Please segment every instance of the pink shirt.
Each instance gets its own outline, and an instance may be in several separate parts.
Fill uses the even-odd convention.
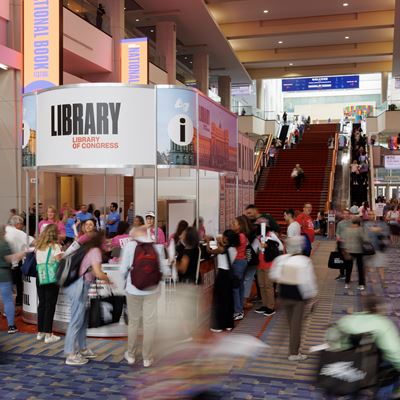
[[[81,276],[85,275],[84,276],[84,280],[89,283],[94,282],[95,278],[95,277],[91,272],[87,272],[87,270],[94,264],[101,264],[102,262],[102,254],[99,248],[93,248],[88,251],[88,252],[84,257],[81,263],[79,274]],[[85,274],[86,271],[87,273]]]
[[[128,234],[121,234],[123,235],[118,235],[113,238],[111,242],[111,248],[123,248],[125,245],[128,240],[129,242],[130,235]]]
[[[65,226],[62,222],[63,221],[58,221],[56,222],[48,220],[44,220],[40,221],[38,226],[39,234],[41,233],[44,228],[48,225],[52,224],[56,224],[57,225],[58,235],[63,236],[65,236],[66,235]]]
[[[166,241],[164,233],[161,228],[158,228],[158,236],[156,244],[160,244],[165,245],[166,243]],[[148,236],[151,240],[155,241],[155,230],[154,228],[150,228],[150,230],[148,230]]]

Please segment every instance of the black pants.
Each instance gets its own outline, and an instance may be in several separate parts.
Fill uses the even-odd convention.
[[[365,285],[365,279],[363,261],[363,254],[353,253],[351,253],[352,258],[349,262],[346,267],[346,274],[345,283],[348,284],[350,283],[354,260],[356,260],[358,272],[359,280],[359,285]]]
[[[295,186],[297,190],[300,190],[302,183],[304,179],[304,178],[303,174],[298,174],[295,178]]]
[[[23,298],[23,284],[21,268],[21,263],[19,263],[18,266],[11,269],[12,275],[13,284],[17,285],[16,286],[16,297],[15,302],[16,306],[22,306]]]
[[[37,292],[39,301],[37,313],[38,317],[38,332],[45,333],[52,333],[52,328],[56,305],[58,297],[59,288],[57,284],[39,285],[37,280]]]
[[[233,289],[230,271],[218,268],[214,288],[211,321],[211,328],[216,329],[220,329],[233,328],[234,324],[233,319],[234,308],[233,301]]]

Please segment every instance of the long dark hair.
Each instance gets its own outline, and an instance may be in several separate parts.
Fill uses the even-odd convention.
[[[97,248],[103,252],[102,248],[104,241],[104,234],[105,233],[96,231],[90,234],[89,233],[90,237],[89,240],[82,245],[86,248],[86,252],[93,248]]]
[[[223,231],[223,236],[227,239],[227,243],[226,248],[233,247],[238,247],[240,244],[240,239],[239,234],[230,229]]]
[[[175,232],[173,236],[173,239],[176,245],[178,243],[181,235],[183,231],[185,231],[188,227],[189,225],[187,221],[185,220],[180,220],[178,224]]]
[[[190,226],[186,229],[185,234],[185,247],[196,248],[199,246],[199,235],[197,229],[194,227],[190,227]]]
[[[246,237],[248,237],[251,231],[251,227],[249,219],[245,216],[240,216],[236,217],[236,221],[237,220],[240,227],[240,233],[242,233],[246,235]]]

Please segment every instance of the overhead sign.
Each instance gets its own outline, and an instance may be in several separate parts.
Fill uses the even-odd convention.
[[[153,165],[155,161],[155,92],[153,88],[134,88],[119,86],[95,86],[85,85],[77,87],[66,87],[37,94],[37,109],[36,166],[59,166],[66,165],[88,167],[110,166],[121,167],[128,165]]]
[[[400,155],[385,155],[384,157],[384,161],[385,169],[400,169]]]
[[[287,79],[282,79],[282,91],[285,92],[299,91],[318,90],[348,89],[352,89],[359,88],[359,75],[353,75],[349,76],[344,76],[322,77],[305,78]]]
[[[148,84],[148,43],[147,36],[143,38],[139,38],[125,39],[121,40],[121,82],[132,84]]]
[[[60,15],[62,8],[58,0],[51,1],[35,0],[24,0],[23,4],[24,48],[23,83],[23,92],[27,93],[59,85],[61,72],[60,63],[60,42],[62,38],[60,34]]]

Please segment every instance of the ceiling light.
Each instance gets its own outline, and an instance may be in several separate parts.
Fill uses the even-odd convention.
[[[139,22],[141,20],[138,18],[134,21]]]
[[[351,39],[350,38],[349,36],[345,36],[346,41],[347,39]]]
[[[0,68],[4,70],[8,70],[8,66],[4,64],[0,63]]]
[[[283,44],[283,41],[278,41],[278,44]]]
[[[154,29],[151,29],[150,32],[153,33],[154,31]]]
[[[289,66],[293,66],[293,63],[289,63]]]
[[[344,8],[345,7],[349,6],[349,3],[344,3],[342,4]]]
[[[264,12],[265,14],[269,12],[269,10],[263,10],[263,14]]]
[[[188,57],[186,56],[183,58],[188,59]]]
[[[191,64],[194,62],[190,61],[190,65]]]

